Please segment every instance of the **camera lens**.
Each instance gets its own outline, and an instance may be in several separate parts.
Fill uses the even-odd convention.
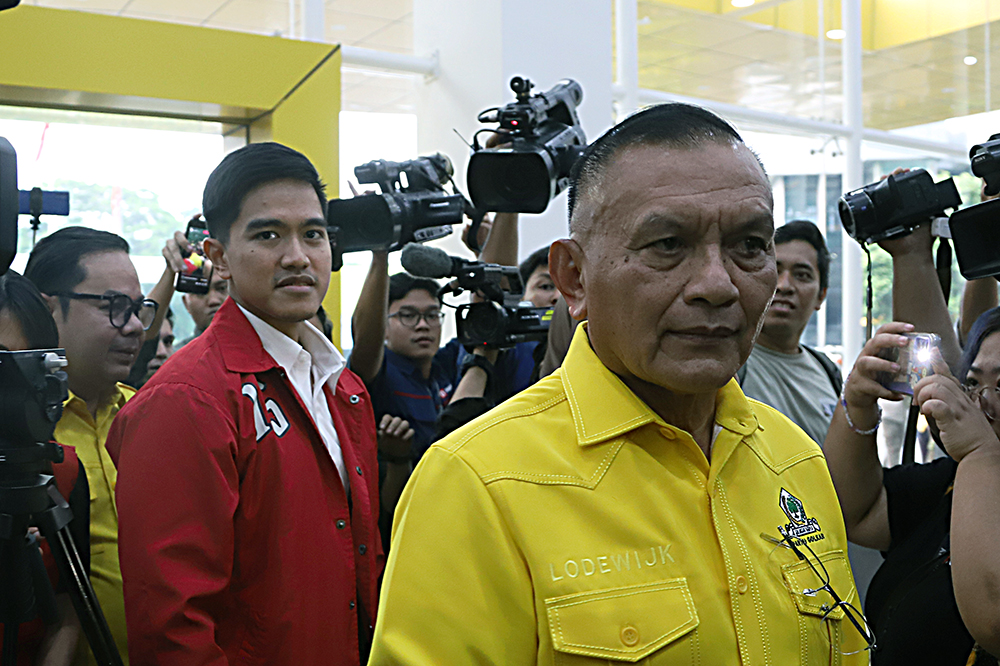
[[[843,225],[849,236],[859,241],[863,240],[874,221],[874,206],[868,194],[862,189],[850,192],[842,196],[838,204],[838,211]]]

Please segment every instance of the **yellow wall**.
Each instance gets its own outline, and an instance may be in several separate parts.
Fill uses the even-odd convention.
[[[340,107],[340,54],[330,45],[174,24],[23,5],[0,13],[0,103],[114,112],[189,117],[226,122],[256,122],[251,126],[250,141],[275,140],[301,151],[310,158],[329,187],[330,198],[338,195],[338,118]],[[340,339],[340,275],[334,275],[324,304],[334,325],[335,340]],[[283,98],[323,61],[322,65],[283,102]]]

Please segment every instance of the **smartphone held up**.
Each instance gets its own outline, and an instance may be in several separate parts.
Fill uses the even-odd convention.
[[[196,215],[188,223],[185,233],[185,237],[192,247],[192,252],[182,248],[184,268],[177,275],[175,289],[179,292],[198,294],[207,294],[213,269],[210,261],[204,256],[203,241],[210,236],[206,224],[200,215]]]

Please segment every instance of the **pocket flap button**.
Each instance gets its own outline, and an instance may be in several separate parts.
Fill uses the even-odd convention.
[[[632,647],[638,644],[639,640],[639,632],[634,626],[625,626],[621,631],[620,637],[623,644],[629,647]]]

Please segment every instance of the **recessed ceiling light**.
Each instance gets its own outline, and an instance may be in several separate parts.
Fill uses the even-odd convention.
[[[748,7],[753,5],[755,0],[731,0],[732,6],[739,8],[743,8]]]
[[[845,30],[839,29],[832,29],[826,32],[826,37],[832,40],[841,40],[845,38],[846,34]]]
[[[975,56],[968,55],[963,60],[964,64],[971,66],[977,64],[978,60]]]

